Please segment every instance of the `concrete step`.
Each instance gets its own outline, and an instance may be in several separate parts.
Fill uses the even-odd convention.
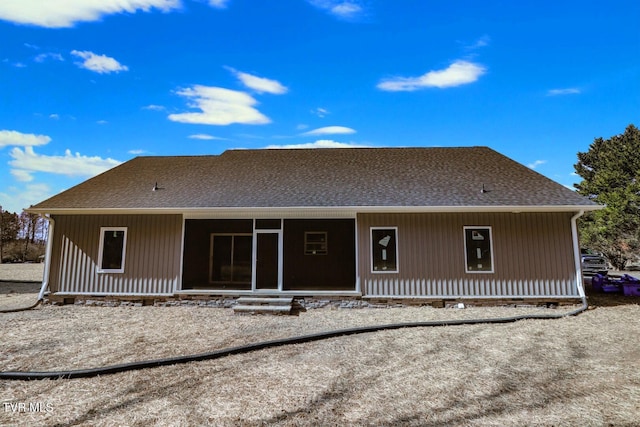
[[[272,313],[289,314],[292,308],[291,306],[279,305],[272,305],[274,306],[266,305],[237,305],[233,307],[234,312],[241,313]]]
[[[291,305],[293,301],[293,298],[279,297],[241,297],[236,300],[239,305]]]
[[[291,314],[293,299],[292,297],[239,297],[236,304],[233,308],[234,313],[243,313],[264,314],[268,313],[275,314]]]

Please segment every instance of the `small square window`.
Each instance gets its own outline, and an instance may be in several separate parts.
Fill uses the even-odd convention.
[[[99,257],[98,255],[99,265],[97,271],[101,273],[123,273],[124,269],[126,248],[126,243],[127,227],[101,227],[100,236]]]
[[[465,242],[465,267],[467,273],[494,273],[492,246],[492,240],[491,227],[478,227],[464,226]]]
[[[398,269],[397,254],[398,250],[397,245],[397,227],[371,227],[371,246],[372,272],[377,273],[397,273]]]
[[[305,232],[304,237],[304,255],[328,255],[328,239],[327,232]]]

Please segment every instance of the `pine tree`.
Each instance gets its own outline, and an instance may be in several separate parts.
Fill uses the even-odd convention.
[[[587,152],[578,152],[578,163],[574,165],[576,173],[584,179],[575,186],[578,192],[601,204],[606,205],[604,209],[590,213],[584,216],[580,223],[582,245],[604,253],[616,268],[622,268],[627,260],[634,259],[640,252],[640,130],[633,125],[629,125],[623,134],[614,136],[608,139],[596,138]]]

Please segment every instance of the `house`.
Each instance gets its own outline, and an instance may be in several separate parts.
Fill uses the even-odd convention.
[[[583,296],[576,218],[600,207],[578,194],[485,146],[454,148],[380,148],[256,150],[230,150],[215,156],[137,157],[28,209],[50,219],[50,234],[45,276],[53,299],[99,296],[142,298],[184,298],[202,295],[235,297],[253,295],[334,298],[449,300],[504,300],[515,299],[571,301]]]

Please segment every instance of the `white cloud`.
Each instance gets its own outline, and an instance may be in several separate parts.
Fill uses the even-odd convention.
[[[338,142],[331,140],[319,140],[309,143],[296,144],[284,145],[270,145],[264,148],[269,149],[298,149],[321,148],[366,148],[369,146],[352,143],[344,143]]]
[[[335,15],[340,17],[347,18],[351,17],[361,12],[362,8],[358,5],[354,3],[348,2],[343,2],[337,4],[331,8],[331,13]]]
[[[212,7],[221,9],[226,8],[230,0],[209,0],[209,5]]]
[[[7,146],[19,146],[23,147],[30,146],[44,145],[50,142],[51,138],[45,135],[25,134],[20,132],[9,130],[0,130],[0,148]]]
[[[41,63],[49,59],[59,61],[64,61],[64,59],[61,54],[53,53],[43,53],[38,55],[34,58],[35,63],[36,62]]]
[[[230,71],[242,82],[242,84],[258,93],[283,94],[287,92],[288,88],[283,85],[278,81],[253,75],[236,70],[230,67],[225,67]]]
[[[61,1],[25,0],[1,0],[0,5],[0,20],[43,27],[52,28],[72,27],[75,23],[100,20],[105,15],[123,13],[134,13],[140,10],[147,12],[156,9],[167,12],[181,7],[181,0],[65,0]],[[224,2],[210,0],[212,4]]]
[[[550,90],[547,92],[547,96],[559,96],[563,95],[580,94],[581,90],[577,88],[565,88],[561,89],[554,89]]]
[[[379,89],[387,91],[413,91],[429,87],[445,88],[458,86],[471,83],[477,81],[479,77],[486,72],[485,67],[468,61],[458,60],[453,63],[447,68],[442,70],[430,71],[423,75],[418,77],[401,77],[383,80],[377,86]]]
[[[183,123],[217,125],[227,125],[235,123],[250,124],[266,124],[272,121],[253,107],[258,102],[247,93],[218,87],[196,85],[190,88],[179,90],[177,94],[190,100],[189,107],[202,110],[198,112],[181,113],[168,115],[169,120]]]
[[[484,47],[488,46],[491,40],[489,36],[485,34],[476,40],[472,43],[465,46],[466,50],[475,50]]]
[[[32,183],[19,187],[13,186],[9,188],[7,192],[0,193],[0,200],[4,200],[2,206],[4,210],[20,213],[23,209],[52,196],[52,191],[49,185],[44,183]]]
[[[152,104],[142,107],[142,108],[146,110],[157,111],[163,111],[167,109],[163,106]]]
[[[134,155],[140,155],[145,153],[148,151],[141,149],[131,149],[133,150],[129,150],[128,153]]]
[[[311,113],[321,118],[323,118],[327,115],[330,114],[328,110],[324,108],[319,107],[314,110],[311,111]]]
[[[310,4],[335,16],[342,19],[353,19],[361,15],[364,9],[355,1],[341,0],[308,0]]]
[[[192,139],[201,140],[224,140],[225,138],[216,137],[208,134],[193,134],[188,136],[188,138]]]
[[[32,173],[43,172],[63,175],[68,176],[78,176],[89,177],[94,176],[120,164],[121,162],[110,158],[104,159],[97,156],[89,157],[78,153],[72,154],[70,150],[66,150],[64,156],[54,156],[42,155],[35,153],[33,147],[27,146],[23,150],[17,147],[11,150],[10,155],[12,159],[8,164],[14,169],[10,172],[16,177],[23,181],[29,181],[33,179]]]
[[[528,167],[532,169],[536,169],[538,167],[548,162],[545,160],[535,160],[535,161],[527,165]]]
[[[55,120],[59,120],[60,116],[58,114],[54,113],[49,115],[49,118]]]
[[[74,50],[70,53],[84,60],[83,62],[75,63],[80,67],[101,74],[124,71],[128,71],[128,67],[119,63],[116,59],[103,55],[99,55],[89,51],[80,51]]]
[[[30,172],[23,170],[16,169],[12,169],[10,172],[17,181],[24,182],[29,182],[33,180],[33,177]]]
[[[316,129],[304,133],[301,135],[310,136],[319,135],[342,134],[352,134],[357,132],[355,130],[347,127],[339,126],[327,126],[329,127],[324,127]]]

